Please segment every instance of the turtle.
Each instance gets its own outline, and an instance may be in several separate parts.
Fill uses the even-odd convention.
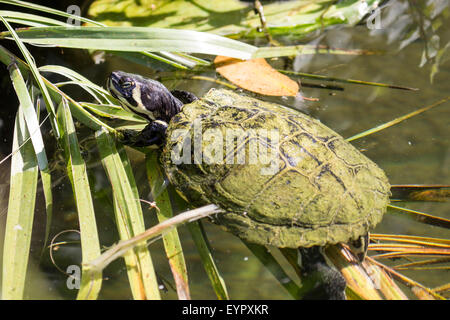
[[[211,89],[200,99],[190,92],[182,91],[170,91],[158,81],[121,71],[113,71],[107,81],[107,88],[126,108],[148,119],[149,123],[142,132],[127,140],[128,145],[156,147],[160,153],[160,162],[168,179],[184,199],[193,207],[213,203],[219,206],[224,212],[215,216],[214,221],[233,234],[247,242],[284,248],[294,248],[299,250],[302,275],[318,275],[317,289],[328,299],[345,299],[345,279],[329,262],[323,249],[327,246],[343,243],[351,244],[361,261],[367,249],[369,230],[378,224],[386,211],[390,195],[390,184],[384,171],[338,134],[319,121],[297,110],[226,89]]]

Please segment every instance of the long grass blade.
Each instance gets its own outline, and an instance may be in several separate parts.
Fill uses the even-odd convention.
[[[108,175],[113,191],[114,204],[117,226],[121,240],[127,240],[141,233],[145,230],[139,196],[129,161],[123,147],[115,142],[105,129],[96,132],[96,136],[102,163]],[[127,272],[133,296],[136,299],[160,299],[160,295],[155,272],[150,254],[145,244],[141,244],[132,250],[125,253],[125,262],[127,266]]]
[[[80,105],[84,108],[89,110],[98,115],[102,117],[138,123],[144,124],[148,124],[148,120],[145,119],[135,114],[125,110],[121,107],[116,105],[94,104],[95,103],[80,102]]]
[[[450,291],[450,283],[447,283],[445,284],[434,288],[433,291],[437,293],[445,293],[446,291]]]
[[[387,241],[391,241],[403,243],[414,244],[424,245],[429,246],[444,247],[450,248],[450,239],[444,239],[428,237],[417,236],[405,235],[383,234],[379,234],[371,233],[370,238],[374,240]],[[373,245],[371,244],[368,246],[370,247]]]
[[[56,137],[59,137],[59,132],[58,127],[56,121],[56,115],[54,105],[47,88],[41,76],[32,56],[14,30],[4,18],[1,15],[0,18],[6,26],[28,64],[30,70],[39,88],[44,99],[47,110],[50,115],[51,125],[52,123],[52,128]]]
[[[48,167],[48,162],[40,129],[40,127],[36,112],[31,98],[28,91],[27,86],[17,65],[15,62],[14,62],[9,65],[10,74],[13,86],[19,99],[19,103],[22,105],[23,111],[27,125],[28,130],[31,136],[31,140],[35,151],[38,163],[40,170],[46,170]]]
[[[369,244],[369,250],[378,252],[374,257],[378,258],[387,258],[411,256],[439,256],[442,258],[447,259],[450,254],[450,240],[447,239],[402,235],[371,234],[371,239],[372,239],[378,242]]]
[[[79,220],[82,255],[82,263],[87,262],[97,257],[100,253],[100,247],[91,192],[86,171],[87,171],[85,162],[81,154],[75,128],[67,101],[63,100],[59,107],[57,115],[59,123],[61,127],[61,143],[64,148],[65,158],[67,166],[68,176],[71,182]],[[102,280],[102,272],[90,273],[86,273],[82,270],[81,284],[77,299],[96,299],[101,288]]]
[[[284,56],[289,56],[304,55],[311,54],[309,55],[323,54],[346,55],[369,55],[374,53],[363,50],[354,50],[340,49],[308,45],[297,45],[295,46],[285,46],[263,47],[257,49],[251,58],[268,58]]]
[[[176,286],[177,293],[180,300],[190,299],[187,270],[182,248],[177,229],[173,229],[163,235],[163,242],[169,263]],[[146,155],[146,167],[147,175],[151,190],[154,190],[164,182],[164,177],[159,164],[157,152],[152,152]],[[165,221],[173,217],[173,213],[168,191],[165,189],[157,195],[153,194],[153,199],[156,203],[157,208],[157,216],[160,223]]]
[[[29,91],[16,62],[10,64],[9,69],[12,82],[22,108],[28,130],[28,132],[31,132],[30,136],[37,159],[40,172],[46,206],[47,221],[46,226],[45,239],[43,248],[44,248],[48,237],[53,207],[53,200],[51,188],[51,176],[49,171],[48,162],[40,129],[40,125],[38,119],[38,115],[34,107],[33,99],[32,95]]]
[[[147,241],[151,242],[159,239],[161,235],[167,233],[181,224],[195,221],[213,214],[221,212],[221,210],[215,205],[211,204],[181,213],[158,224],[148,229],[144,232],[128,240],[121,240],[118,244],[114,245],[103,253],[102,255],[86,264],[86,266],[93,270],[102,270],[117,258],[123,256],[127,251],[132,249],[143,242]]]
[[[46,247],[49,235],[50,235],[50,230],[53,214],[53,202],[52,183],[50,169],[42,170],[41,169],[40,174],[42,187],[44,196],[46,211],[46,224],[44,236],[44,241],[42,249],[42,254]]]
[[[282,70],[278,69],[276,70],[282,73],[300,77],[301,78],[305,78],[324,81],[328,81],[344,83],[364,85],[371,86],[381,87],[394,89],[398,89],[412,91],[418,91],[418,88],[414,88],[403,86],[386,84],[382,83],[373,82],[358,80],[350,79],[346,79],[321,75],[313,74],[298,72],[287,70]]]
[[[211,282],[213,288],[219,300],[228,300],[229,296],[227,290],[226,285],[218,269],[211,253],[210,247],[206,235],[200,222],[192,222],[187,225],[196,246],[201,259],[205,270]]]
[[[425,247],[421,246],[409,247],[405,245],[398,245],[381,244],[377,245],[370,246],[370,250],[383,251],[387,253],[377,255],[373,257],[380,258],[393,258],[419,256],[430,256],[434,255],[439,256],[444,256],[442,255],[449,256],[450,254],[450,249],[446,248],[435,248]]]
[[[413,280],[399,273],[385,265],[380,263],[371,257],[366,257],[366,259],[370,261],[372,263],[384,269],[385,271],[405,285],[412,289],[412,288],[416,287],[420,288],[437,299],[441,300],[445,300],[446,299],[432,290]]]
[[[449,229],[450,227],[450,220],[445,218],[435,216],[425,213],[414,210],[401,207],[392,205],[388,205],[388,208],[390,208],[403,213],[407,214],[412,217],[419,222],[427,224]]]
[[[72,115],[85,125],[90,128],[94,130],[98,130],[101,128],[105,128],[111,133],[118,135],[120,134],[116,130],[92,115],[86,110],[77,102],[44,77],[40,75],[40,77],[48,89],[51,96],[55,103],[60,104],[63,98],[68,101],[70,106]],[[17,62],[18,65],[21,72],[24,73],[28,72],[30,69],[29,65],[23,61],[7,50],[7,49],[0,45],[0,61],[6,65],[9,65],[13,61]]]
[[[92,82],[88,79],[82,75],[75,71],[66,67],[57,65],[47,65],[39,67],[39,71],[43,72],[57,73],[72,80],[81,87],[93,96],[97,100],[103,101],[110,104],[117,102],[116,101],[107,90],[100,86]]]
[[[60,16],[73,19],[74,17],[72,14],[62,11],[48,7],[29,2],[25,1],[15,0],[0,0],[0,3],[3,3],[17,6],[24,7],[28,9],[31,9]],[[76,19],[82,22],[89,23],[91,23],[95,25],[103,26],[105,25],[101,23],[90,19],[79,16],[77,16]]]
[[[152,28],[134,27],[57,27],[41,27],[22,29],[16,30],[22,41],[29,43],[41,45],[54,45],[64,47],[83,49],[103,50],[136,52],[149,51],[191,52],[209,54],[218,54],[241,59],[249,59],[257,49],[256,47],[234,40],[208,33],[185,30]],[[4,32],[0,33],[0,38],[10,37],[14,30],[10,29],[9,32]]]
[[[443,258],[437,258],[424,260],[401,264],[394,266],[393,269],[398,270],[428,270],[433,268],[431,267],[427,267],[427,266],[435,264],[447,263],[450,262],[450,257],[447,257]],[[439,266],[435,268],[450,269],[450,266],[446,266],[440,267]]]
[[[0,10],[0,16],[4,17],[8,21],[10,22],[22,24],[33,27],[58,26],[67,26],[67,24],[58,20],[53,19],[45,17],[41,15],[37,15],[26,13],[21,12],[13,11]]]
[[[35,204],[38,174],[38,166],[36,156],[30,141],[25,143],[29,137],[22,108],[20,105],[16,117],[13,144],[13,150],[19,150],[13,153],[12,159],[10,183],[10,192],[6,225],[3,255],[2,294],[2,299],[8,300],[13,299],[23,299],[28,260],[30,251],[30,246]]]
[[[61,26],[72,27],[72,24],[58,20],[37,15],[13,11],[0,11],[0,15],[5,17],[7,21],[26,25],[32,27]],[[186,66],[190,68],[194,67],[196,64],[207,65],[210,63],[206,61],[190,55],[185,54],[167,53],[167,55],[163,52],[159,53],[162,55],[166,55],[167,59],[157,54],[150,52],[139,52],[143,55],[163,62],[181,69],[187,69]],[[104,24],[96,21],[79,16],[74,16],[69,13],[23,1],[2,1],[0,3],[2,2],[16,5],[53,14],[70,19],[75,19],[81,22],[92,24],[94,25],[106,27]],[[121,54],[127,58],[131,53],[122,52]],[[142,63],[142,61],[138,61],[138,63]]]
[[[293,298],[297,300],[302,298],[312,287],[304,283],[302,278],[302,286],[300,287],[293,281],[270,252],[268,252],[267,248],[263,246],[243,241],[243,242],[249,249],[272,274],[287,291]]]
[[[450,96],[447,97],[436,102],[428,106],[419,109],[390,121],[378,126],[355,135],[348,138],[346,140],[350,142],[370,135],[378,132],[395,125],[401,122],[413,117],[433,108],[442,104],[450,100]]]
[[[164,57],[156,53],[142,51],[140,52],[113,51],[110,51],[110,53],[137,64],[140,64],[155,70],[166,70],[170,69],[169,66],[180,69],[186,70],[189,68],[184,65],[178,60],[174,61]]]
[[[391,185],[391,189],[392,195],[390,198],[391,200],[400,201],[447,201],[450,197],[450,185]]]

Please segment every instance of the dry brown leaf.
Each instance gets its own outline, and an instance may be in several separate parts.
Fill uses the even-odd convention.
[[[282,74],[277,71],[268,64],[265,59],[261,58],[248,60],[243,60],[222,56],[217,56],[214,61],[218,73],[231,82],[244,89],[264,95],[277,96],[296,96],[299,90],[299,86],[297,82]]]

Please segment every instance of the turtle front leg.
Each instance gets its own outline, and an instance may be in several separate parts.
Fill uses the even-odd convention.
[[[123,143],[130,146],[141,147],[152,147],[156,148],[161,146],[165,140],[166,130],[168,125],[165,121],[159,120],[155,120],[150,123],[140,132],[136,134],[134,131],[127,130],[123,132],[124,136]]]
[[[305,300],[314,299],[321,299],[325,298],[329,300],[346,300],[345,292],[346,282],[341,273],[332,266],[328,264],[321,247],[317,246],[314,246],[309,248],[299,248],[301,256],[301,269],[306,277],[311,277],[315,280],[317,280],[317,284],[310,293],[307,294],[304,298]]]
[[[174,97],[181,101],[183,104],[187,104],[192,102],[198,100],[197,96],[190,92],[182,90],[172,90],[171,93]]]

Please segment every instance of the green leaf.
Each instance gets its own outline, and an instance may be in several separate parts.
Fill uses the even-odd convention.
[[[8,300],[13,299],[23,299],[23,296],[29,255],[35,204],[38,174],[38,166],[36,156],[32,144],[28,141],[30,136],[26,126],[24,114],[20,105],[16,117],[14,133],[10,185],[10,192],[6,225],[3,255],[2,294],[2,299]]]
[[[249,249],[272,274],[289,293],[294,299],[300,299],[305,293],[311,289],[308,285],[308,287],[304,286],[300,288],[286,273],[278,262],[268,250],[265,246],[260,245],[243,241],[243,242]]]
[[[418,115],[435,107],[445,103],[450,100],[450,96],[442,99],[432,104],[419,109],[407,114],[385,123],[355,135],[345,139],[350,142],[370,135],[378,132],[388,128],[408,119]]]
[[[149,122],[147,120],[134,113],[125,110],[121,107],[114,105],[97,104],[91,103],[81,102],[80,105],[85,108],[90,110],[96,114],[100,116],[113,119],[117,119],[127,121],[131,121],[144,124],[146,124]]]
[[[82,262],[85,263],[97,257],[101,253],[95,217],[94,209],[87,173],[86,165],[84,160],[81,155],[73,121],[67,101],[63,100],[58,109],[57,117],[62,131],[61,142],[64,148],[65,157],[68,175],[71,182],[79,220],[82,255]],[[88,273],[82,272],[81,284],[77,299],[96,299],[101,288],[102,276],[102,272]]]
[[[0,10],[0,16],[4,17],[8,22],[18,23],[33,27],[46,26],[52,25],[67,26],[67,24],[58,20],[53,19],[49,18],[43,16],[14,11],[8,11]]]
[[[180,213],[152,227],[128,240],[122,240],[118,243],[112,246],[102,253],[102,255],[86,264],[86,267],[93,271],[96,270],[102,270],[110,264],[114,260],[122,256],[129,250],[144,242],[151,243],[159,239],[161,235],[177,227],[181,224],[195,221],[196,220],[204,218],[211,215],[223,212],[220,208],[215,205],[211,204],[202,207]]]
[[[30,96],[26,85],[21,73],[16,63],[14,62],[9,65],[10,74],[13,86],[19,99],[19,102],[23,109],[23,111],[27,125],[28,131],[31,132],[31,139],[36,155],[39,167],[42,171],[48,168],[48,161],[46,155],[43,141],[37,116],[32,100]]]
[[[17,33],[24,42],[42,45],[53,45],[72,48],[102,50],[137,52],[148,51],[191,52],[209,54],[218,54],[243,59],[249,59],[257,49],[256,47],[234,40],[212,34],[187,30],[133,27],[64,27],[56,26],[54,27],[37,27],[17,30]],[[11,28],[10,31],[0,33],[0,38],[10,37],[13,31]]]
[[[144,232],[145,228],[137,187],[132,172],[129,160],[122,145],[115,142],[105,129],[96,132],[96,136],[102,163],[108,175],[113,190],[114,206],[117,226],[121,240],[126,240]],[[132,250],[126,252],[124,256],[129,280],[134,299],[160,299],[160,294],[156,277],[150,254],[145,243],[137,246]]]
[[[43,79],[40,74],[32,56],[19,38],[16,33],[6,20],[0,15],[0,20],[2,20],[11,35],[19,48],[28,64],[30,70],[42,94],[48,113],[50,114],[52,127],[56,136],[59,137],[59,133],[58,128],[56,121],[56,116],[54,107],[53,102],[44,83]]]
[[[46,224],[45,239],[43,248],[44,250],[49,233],[53,207],[53,200],[51,188],[51,177],[48,166],[48,162],[45,150],[37,114],[32,99],[32,97],[23,78],[19,68],[16,62],[12,62],[9,67],[10,74],[13,85],[19,100],[20,105],[22,106],[24,115],[28,130],[31,134],[31,139],[38,163],[39,167],[46,205],[47,222]]]
[[[103,127],[104,128],[113,133],[116,133],[116,131],[105,123],[93,116],[87,111],[78,103],[52,83],[48,81],[45,77],[41,76],[40,77],[48,90],[51,96],[55,103],[61,103],[63,98],[67,100],[71,109],[71,113],[81,122],[88,127],[94,130],[97,130]],[[22,73],[30,71],[30,66],[26,63],[7,50],[7,49],[0,45],[0,61],[6,65],[10,65],[11,61],[15,61],[19,68]],[[57,131],[54,132],[59,132],[59,131],[56,125]]]
[[[225,282],[220,274],[218,269],[213,258],[207,238],[200,221],[196,222],[192,222],[187,225],[196,246],[201,259],[205,270],[211,282],[213,288],[219,300],[228,300],[229,298]]]
[[[163,241],[166,253],[176,286],[178,297],[180,300],[185,299],[190,299],[187,270],[182,248],[177,229],[174,229],[163,234]],[[152,191],[164,183],[164,177],[159,164],[157,152],[150,152],[146,158],[146,167],[148,179]],[[162,222],[173,217],[172,207],[167,189],[164,190],[158,194],[153,194],[153,200],[156,201],[158,222]]]
[[[57,65],[46,65],[39,68],[40,72],[45,72],[56,73],[66,77],[74,81],[73,83],[78,85],[92,95],[96,100],[100,102],[103,100],[110,104],[116,101],[110,94],[107,90],[100,86],[92,82],[88,79],[75,71],[66,67]]]
[[[73,18],[73,15],[70,13],[51,8],[33,3],[31,2],[16,0],[0,0],[0,3],[2,3],[23,7],[30,9],[40,11],[47,13],[56,15],[68,18]],[[91,20],[80,16],[76,18],[82,22],[89,23],[97,25],[103,25],[102,23]],[[44,17],[42,21],[46,21]]]

